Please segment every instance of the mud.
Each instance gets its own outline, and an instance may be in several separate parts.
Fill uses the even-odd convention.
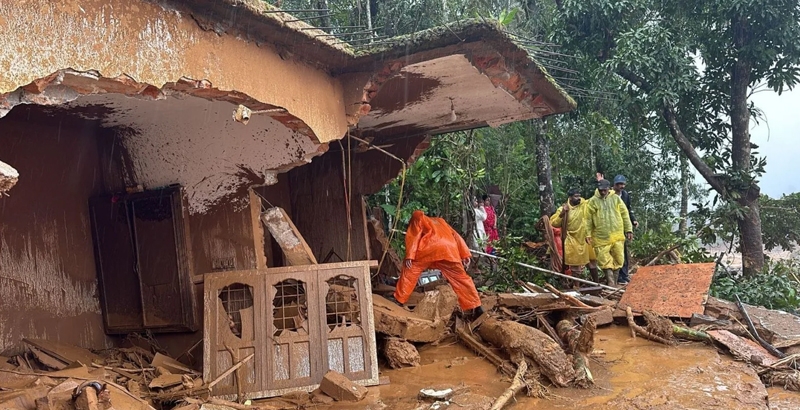
[[[720,354],[713,348],[700,343],[692,343],[669,347],[638,338],[631,339],[628,327],[611,327],[596,330],[595,353],[590,359],[596,385],[588,390],[549,387],[551,395],[550,399],[535,399],[519,394],[510,409],[535,408],[539,410],[574,409],[774,409],[784,410],[800,408],[800,393],[786,391],[779,387],[764,388],[754,371],[742,363]],[[419,349],[421,357],[420,367],[391,370],[381,368],[381,376],[389,378],[391,384],[371,388],[368,397],[356,407],[334,405],[334,409],[367,408],[416,409],[420,404],[417,398],[418,390],[436,385],[467,386],[470,393],[497,398],[508,386],[511,380],[501,376],[491,364],[475,355],[459,344],[451,344],[446,341],[437,346],[425,346]]]
[[[419,366],[420,360],[420,356],[414,345],[406,341],[394,338],[390,338],[386,340],[383,351],[383,355],[387,358],[389,367],[394,369],[398,368]]]

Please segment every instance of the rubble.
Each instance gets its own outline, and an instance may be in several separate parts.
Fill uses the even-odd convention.
[[[422,318],[434,321],[442,319],[447,320],[451,317],[453,313],[458,307],[458,300],[457,296],[449,284],[437,286],[435,290],[425,292],[423,297],[416,305],[413,312]]]
[[[334,371],[328,371],[323,378],[319,388],[322,392],[338,401],[352,401],[356,402],[362,400],[367,394],[367,389],[363,386],[354,383],[341,374]]]
[[[446,320],[431,320],[423,318],[413,312],[409,311],[398,305],[378,295],[373,295],[373,310],[375,321],[375,328],[376,332],[382,333],[390,336],[394,336],[412,342],[423,342],[427,343],[434,342],[442,338],[446,331],[447,325]]]
[[[420,365],[420,357],[419,353],[414,345],[404,340],[395,338],[386,338],[383,353],[388,362],[390,368],[415,367]]]

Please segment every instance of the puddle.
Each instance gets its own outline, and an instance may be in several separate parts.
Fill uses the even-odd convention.
[[[660,345],[640,338],[632,339],[628,328],[614,326],[597,330],[594,349],[605,353],[593,356],[590,365],[597,383],[592,389],[550,388],[552,397],[548,400],[518,396],[517,401],[507,409],[521,409],[534,408],[538,410],[587,409],[715,409],[800,409],[800,394],[773,387],[769,389],[770,407],[767,403],[767,391],[753,370],[708,346],[698,343],[692,343],[671,347]],[[400,369],[381,369],[381,376],[388,376],[392,384],[371,388],[367,400],[351,407],[336,405],[337,409],[354,408],[386,408],[402,410],[419,408],[420,404],[416,397],[420,389],[439,386],[457,386],[463,383],[474,394],[497,397],[509,386],[509,380],[503,377],[486,361],[477,357],[458,343],[444,343],[439,346],[425,346],[420,349],[421,367]]]

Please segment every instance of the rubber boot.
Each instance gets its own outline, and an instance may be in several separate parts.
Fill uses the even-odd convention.
[[[598,283],[599,283],[599,275],[598,268],[589,268],[590,275],[593,282]]]
[[[614,270],[610,269],[605,269],[604,272],[606,276],[607,284],[609,286],[615,286],[616,284],[616,275]]]

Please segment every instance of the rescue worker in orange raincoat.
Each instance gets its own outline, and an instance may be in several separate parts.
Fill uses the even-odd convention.
[[[403,269],[397,283],[394,295],[395,300],[401,304],[406,303],[416,286],[421,273],[429,269],[439,269],[450,284],[457,296],[459,305],[462,311],[466,312],[472,309],[471,316],[476,317],[483,313],[480,298],[472,278],[467,274],[465,269],[469,266],[471,259],[471,253],[462,237],[440,217],[429,217],[419,210],[415,210],[412,215],[407,231],[405,240],[406,246],[406,256]]]

